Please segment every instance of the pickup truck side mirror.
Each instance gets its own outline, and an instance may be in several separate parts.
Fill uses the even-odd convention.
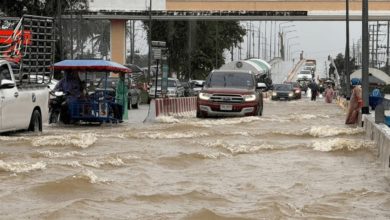
[[[15,87],[15,83],[13,81],[5,79],[1,80],[0,90],[1,89],[8,89],[13,88]]]

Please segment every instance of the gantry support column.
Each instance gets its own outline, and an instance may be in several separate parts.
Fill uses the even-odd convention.
[[[125,64],[126,62],[126,30],[125,32],[126,26],[126,20],[111,20],[110,34],[111,54],[111,60],[121,64]]]

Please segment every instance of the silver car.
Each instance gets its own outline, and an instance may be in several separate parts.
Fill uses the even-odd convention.
[[[168,78],[168,84],[166,97],[184,97],[184,92],[185,90],[181,83],[178,79],[172,78]],[[161,97],[161,78],[159,78],[157,82],[157,93],[156,90],[156,84],[155,80],[152,84],[152,86],[149,91],[149,100],[155,98],[155,95],[157,95],[157,99],[159,97]]]

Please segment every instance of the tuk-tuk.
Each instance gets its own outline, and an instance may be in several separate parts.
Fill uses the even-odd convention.
[[[127,111],[127,106],[124,106],[115,100],[115,92],[109,84],[108,86],[108,78],[113,75],[117,75],[121,73],[131,73],[130,69],[120,64],[111,61],[101,60],[64,60],[53,65],[54,70],[64,71],[64,77],[77,79],[69,82],[80,83],[80,95],[70,97],[73,94],[64,94],[67,96],[67,119],[61,121],[65,123],[76,123],[80,122],[95,123],[119,123],[123,121],[122,118],[124,111]],[[65,74],[78,74],[72,76]],[[127,95],[122,100],[127,100]]]

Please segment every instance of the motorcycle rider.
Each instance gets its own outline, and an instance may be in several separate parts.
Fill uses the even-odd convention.
[[[64,77],[58,82],[53,91],[59,91],[63,92],[66,97],[66,101],[63,103],[61,105],[60,121],[61,121],[66,124],[70,122],[69,112],[69,108],[70,104],[80,98],[82,94],[83,88],[78,72],[74,71],[67,71],[65,72],[64,73]]]

